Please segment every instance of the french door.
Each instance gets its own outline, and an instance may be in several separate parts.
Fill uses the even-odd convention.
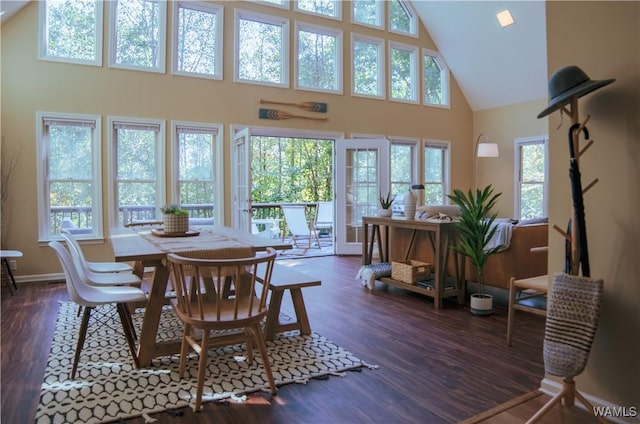
[[[250,233],[251,223],[251,150],[250,139],[251,135],[249,127],[239,131],[234,135],[233,154],[232,162],[235,168],[234,172],[233,197],[232,226],[237,229]]]
[[[390,142],[385,139],[342,139],[336,141],[335,151],[336,157],[336,254],[362,254],[362,243],[364,238],[362,216],[373,216],[377,214],[378,204],[378,198],[380,194],[386,195],[390,187]]]

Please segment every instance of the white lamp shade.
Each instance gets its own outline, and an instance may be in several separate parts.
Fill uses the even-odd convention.
[[[494,143],[479,143],[477,149],[477,157],[498,157],[499,153],[498,144]]]

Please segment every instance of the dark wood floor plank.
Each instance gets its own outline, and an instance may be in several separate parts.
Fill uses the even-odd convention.
[[[432,299],[396,288],[385,288],[381,285],[371,292],[354,279],[360,264],[360,257],[325,257],[280,261],[302,272],[321,275],[322,286],[308,288],[303,291],[312,329],[338,344],[368,363],[380,366],[377,370],[364,369],[359,372],[347,372],[345,378],[337,377],[281,387],[276,398],[266,394],[253,394],[245,404],[205,404],[203,412],[195,414],[188,409],[181,409],[183,415],[175,417],[166,413],[156,414],[159,423],[220,423],[224,422],[263,423],[393,422],[412,423],[453,423],[480,413],[538,388],[544,375],[542,360],[543,318],[523,313],[517,316],[513,347],[506,346],[506,308],[498,304],[494,315],[479,318],[470,314],[466,306],[446,300],[442,309],[434,310]],[[3,296],[1,313],[2,317],[2,422],[12,423],[33,422],[58,307],[58,301],[68,299],[64,284],[22,286],[15,297]],[[293,314],[291,300],[285,296],[282,312]],[[133,423],[144,423],[142,418],[128,420]]]

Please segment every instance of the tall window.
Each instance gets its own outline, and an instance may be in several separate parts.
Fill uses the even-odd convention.
[[[116,0],[109,2],[110,7],[111,27],[112,38],[110,56],[110,66],[114,67],[165,73],[166,18],[166,2],[157,0]]]
[[[172,122],[172,160],[173,164],[172,187],[173,197],[171,202],[180,204],[183,208],[188,210],[191,219],[201,220],[205,223],[222,222],[223,216],[222,190],[224,186],[222,176],[221,137],[222,125],[217,125],[186,122]]]
[[[391,139],[391,170],[390,174],[391,182],[391,189],[392,195],[400,195],[400,199],[411,187],[411,185],[418,182],[417,175],[416,141],[396,139]]]
[[[391,0],[389,3],[389,30],[396,33],[418,37],[418,21],[416,13],[413,10],[409,3],[401,0]]]
[[[381,98],[385,98],[385,64],[384,41],[383,39],[367,37],[356,34],[352,34],[352,95]]]
[[[59,0],[39,1],[40,13],[40,59],[75,63],[98,66],[102,66],[102,37],[103,5],[102,1],[86,0],[67,1]]]
[[[515,174],[517,179],[516,184],[516,218],[522,220],[542,218],[548,217],[548,170],[548,165],[547,153],[548,139],[545,137],[531,137],[531,138],[516,139],[516,170]]]
[[[425,197],[424,201],[426,205],[440,205],[448,203],[447,195],[449,192],[449,144],[428,141],[424,143],[424,175]]]
[[[92,115],[60,114],[37,112],[37,127],[38,172],[38,225],[39,241],[53,240],[65,227],[73,231],[80,237],[93,238],[102,237],[101,147],[100,143],[101,125],[100,117]]]
[[[161,120],[143,120],[114,117],[108,117],[108,123],[110,132],[109,141],[110,167],[110,193],[111,227],[118,227],[132,221],[158,220],[159,209],[165,202],[165,189],[164,176],[166,175],[164,154],[165,138],[165,123]]]
[[[418,103],[418,93],[419,89],[417,83],[418,51],[417,47],[392,42],[389,47],[390,87],[390,100]]]
[[[297,88],[334,92],[342,93],[342,32],[323,27],[301,24],[297,24]]]
[[[367,26],[371,26],[380,29],[384,29],[384,8],[385,2],[381,0],[351,0],[352,10],[351,8],[352,16],[352,22]]]
[[[341,19],[342,2],[338,0],[297,0],[295,3],[295,9],[302,12],[315,14],[330,18]]]
[[[201,2],[196,3],[192,2],[176,1],[174,5],[173,14],[174,18],[173,33],[174,48],[173,73],[217,79],[222,79],[223,23],[223,7],[217,5]]]
[[[242,11],[236,9],[235,47],[236,51],[235,70],[235,81],[258,83],[289,87],[289,20]]]
[[[424,94],[423,103],[427,105],[449,106],[449,72],[440,55],[436,52],[425,49],[423,49],[423,79],[424,85],[423,89]]]

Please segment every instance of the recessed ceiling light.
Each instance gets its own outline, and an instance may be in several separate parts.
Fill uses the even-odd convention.
[[[498,20],[500,24],[503,28],[508,26],[514,23],[513,17],[508,9],[505,10],[500,12],[496,15]]]

